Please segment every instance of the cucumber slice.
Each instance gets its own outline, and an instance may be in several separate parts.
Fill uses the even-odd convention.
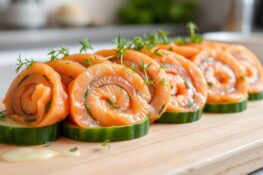
[[[162,117],[155,122],[160,123],[166,123],[177,124],[190,123],[196,121],[200,119],[202,115],[202,111],[200,108],[199,110],[190,112],[166,112],[161,116]]]
[[[247,102],[246,100],[238,103],[207,103],[205,106],[204,110],[205,112],[214,113],[234,113],[243,111],[247,109]]]
[[[249,93],[249,99],[247,100],[252,101],[259,100],[263,99],[263,91],[255,93]]]
[[[150,122],[148,116],[146,119],[139,123],[134,124],[130,125],[120,126],[109,127],[93,128],[87,128],[89,129],[84,128],[80,128],[72,124],[68,121],[64,121],[63,124],[63,135],[67,138],[74,140],[88,142],[102,142],[106,140],[111,141],[109,142],[118,141],[122,141],[135,139],[143,136],[147,134],[149,129]]]
[[[23,125],[16,123],[7,117],[6,119],[2,119],[0,122],[0,143],[10,144],[19,145],[39,145],[44,144],[57,140],[60,135],[60,129],[61,131],[60,124],[58,123],[53,125],[42,127],[36,128]]]

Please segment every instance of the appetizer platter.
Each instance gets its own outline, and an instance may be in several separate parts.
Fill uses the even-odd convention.
[[[48,54],[50,59],[43,62],[19,56],[16,70],[17,74],[0,105],[0,141],[3,149],[0,166],[8,174],[14,174],[19,171],[11,168],[14,162],[25,172],[29,171],[27,164],[43,169],[43,173],[54,174],[69,174],[75,170],[83,174],[100,174],[107,168],[111,168],[116,164],[121,166],[112,170],[110,174],[125,174],[165,173],[196,174],[204,172],[219,173],[247,173],[259,168],[263,160],[263,153],[260,149],[263,145],[261,137],[263,133],[262,112],[260,108],[263,104],[263,70],[259,59],[248,49],[242,45],[203,40],[201,35],[196,33],[197,28],[194,23],[189,23],[187,27],[189,33],[188,37],[169,38],[168,33],[162,30],[157,31],[149,35],[139,36],[129,39],[124,39],[119,36],[114,40],[116,47],[111,49],[92,51],[92,47],[88,40],[82,40],[79,53],[71,53],[66,47],[56,50],[51,50]],[[61,162],[66,163],[57,170],[47,162]],[[99,168],[101,164],[105,165],[103,169]],[[37,168],[30,172],[37,173]],[[154,165],[161,161],[161,165]],[[153,167],[148,169],[145,165]]]

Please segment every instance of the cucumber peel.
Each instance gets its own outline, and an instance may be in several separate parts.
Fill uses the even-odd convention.
[[[60,123],[54,124],[49,126],[39,127],[31,127],[23,125],[16,123],[10,119],[8,118],[7,118],[0,121],[0,143],[11,144],[24,146],[29,145],[39,145],[48,143],[54,141],[58,139],[60,135]]]
[[[110,141],[111,142],[118,141],[122,141],[135,139],[143,136],[147,134],[149,129],[150,121],[148,116],[146,119],[145,119],[139,123],[131,124],[132,125],[116,126],[109,127],[91,128],[80,128],[76,125],[72,124],[68,121],[64,121],[62,126],[63,134],[64,137],[74,140],[86,142],[102,142],[106,140]]]
[[[214,113],[232,113],[241,112],[247,109],[247,101],[245,100],[237,103],[207,103],[205,106],[204,110],[205,112]]]
[[[250,101],[254,101],[263,99],[263,91],[259,92],[253,93],[249,93],[249,97],[248,100]]]
[[[155,122],[159,123],[163,123],[178,124],[189,123],[194,122],[200,119],[202,115],[202,110],[200,109],[196,111],[184,112],[166,112],[161,116],[162,117]]]

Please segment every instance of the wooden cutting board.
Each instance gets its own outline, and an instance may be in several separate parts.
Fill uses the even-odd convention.
[[[6,175],[21,174],[25,175],[34,174],[63,175],[112,174],[116,175],[139,174],[217,174],[244,174],[255,170],[263,166],[263,101],[257,102],[249,102],[248,108],[245,112],[233,114],[204,114],[200,121],[190,124],[177,125],[161,124],[152,124],[149,134],[142,138],[136,140],[116,143],[111,143],[109,150],[98,143],[84,143],[72,141],[62,138],[58,141],[52,144],[49,148],[55,150],[61,151],[65,149],[77,146],[81,152],[80,157],[58,157],[47,160],[31,161],[20,163],[10,163],[0,162],[0,166],[1,174]],[[0,153],[16,148],[16,146],[0,145]]]

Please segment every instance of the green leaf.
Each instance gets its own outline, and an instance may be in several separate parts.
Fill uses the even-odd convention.
[[[187,27],[190,37],[192,43],[198,43],[202,42],[203,39],[201,35],[197,34],[196,32],[198,29],[197,25],[194,23],[193,22],[189,22],[187,25]]]
[[[36,62],[32,59],[29,59],[25,58],[24,61],[21,57],[21,54],[19,54],[19,58],[18,56],[17,61],[18,61],[16,65],[17,65],[17,68],[15,70],[17,74],[23,66],[27,67],[28,68],[32,67],[32,65]]]
[[[54,49],[50,50],[48,54],[50,57],[50,61],[54,61],[58,59],[59,56],[68,56],[70,53],[69,49],[63,46],[64,47],[60,47],[62,48],[55,50],[57,49]]]
[[[93,48],[90,43],[88,39],[83,39],[85,40],[80,41],[81,46],[80,51],[80,53],[84,53],[88,51],[89,50],[93,50]]]

